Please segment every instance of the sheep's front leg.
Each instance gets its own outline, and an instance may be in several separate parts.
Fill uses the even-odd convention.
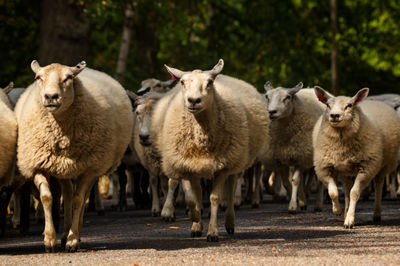
[[[382,193],[384,180],[384,176],[380,173],[381,174],[378,174],[375,180],[375,193],[374,206],[374,210],[373,221],[377,222],[381,221],[381,209]]]
[[[397,173],[393,172],[389,174],[390,178],[390,198],[393,199],[397,199],[396,184],[396,174]]]
[[[78,250],[79,244],[80,230],[83,219],[84,206],[87,196],[90,192],[90,190],[95,180],[95,179],[86,176],[82,176],[76,180],[76,186],[74,195],[73,200],[73,218],[72,223],[67,239],[65,250],[68,252],[74,252]]]
[[[241,178],[237,178],[236,183],[235,189],[234,202],[234,208],[237,209],[241,206],[242,202],[242,178],[240,177]]]
[[[234,232],[235,222],[234,201],[235,188],[237,180],[237,175],[232,175],[228,177],[228,178],[225,185],[224,191],[226,191],[227,208],[225,214],[225,227],[228,234],[233,234]]]
[[[70,180],[60,180],[61,184],[63,198],[64,210],[64,230],[63,235],[61,239],[61,247],[65,249],[65,247],[69,231],[71,227],[72,223],[72,208],[73,188],[72,181]]]
[[[347,230],[353,227],[355,222],[355,213],[356,205],[361,193],[366,187],[368,184],[367,180],[368,180],[364,173],[360,173],[362,174],[358,174],[354,182],[354,184],[350,191],[350,199],[348,211],[345,217],[344,226]]]
[[[173,204],[174,198],[174,194],[179,182],[178,180],[169,178],[168,183],[168,191],[166,199],[163,208],[161,212],[161,216],[164,221],[175,221],[174,205]]]
[[[213,181],[211,195],[210,194],[211,211],[210,220],[207,235],[207,241],[210,242],[217,242],[218,240],[218,230],[217,219],[219,202],[221,198],[227,176],[225,175],[216,175]]]
[[[201,206],[200,202],[203,200],[201,196],[202,192],[200,180],[195,178],[190,181],[188,180],[182,180],[181,183],[184,191],[186,204],[189,209],[189,215],[192,221],[191,236],[194,237],[200,237],[202,234],[203,227],[201,219]]]
[[[52,196],[49,184],[45,176],[41,174],[36,174],[34,177],[34,183],[40,193],[40,199],[43,205],[45,217],[45,228],[43,233],[44,235],[44,240],[45,248],[46,252],[54,252],[55,247],[56,243],[56,234],[53,222],[52,211]]]
[[[252,195],[252,208],[258,208],[260,203],[260,187],[261,169],[261,165],[260,163],[256,163],[253,167],[254,167],[254,185],[255,183],[254,189]]]
[[[314,211],[317,212],[321,212],[323,208],[324,192],[324,186],[321,181],[317,181],[318,183],[318,188],[317,193],[316,204],[314,208]]]
[[[350,201],[350,192],[353,185],[353,181],[352,181],[351,177],[347,178],[344,178],[342,184],[343,182],[343,190],[345,197],[345,206],[344,217],[348,216],[347,215],[348,210]]]
[[[291,199],[289,204],[289,208],[288,209],[289,213],[296,213],[297,209],[297,194],[298,190],[301,180],[301,173],[300,169],[296,168],[295,168],[291,179],[292,189]]]
[[[340,203],[339,202],[339,194],[337,186],[335,180],[331,177],[330,177],[327,179],[328,181],[327,185],[328,189],[328,193],[332,201],[332,210],[334,214],[339,215],[342,213],[342,207]]]
[[[160,202],[158,194],[158,176],[152,173],[150,173],[150,182],[152,197],[152,210],[151,210],[153,218],[154,217],[159,217],[160,215]]]

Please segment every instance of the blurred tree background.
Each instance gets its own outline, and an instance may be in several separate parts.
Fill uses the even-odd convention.
[[[221,57],[226,61],[223,73],[240,78],[254,85],[261,90],[265,81],[270,80],[274,86],[290,87],[302,81],[308,86],[319,85],[330,90],[332,85],[331,68],[331,49],[330,0],[270,0],[266,1],[246,0],[89,0],[0,0],[0,86],[4,86],[13,79],[17,87],[27,87],[34,78],[29,63],[35,58],[43,65],[53,61],[72,65],[85,58],[89,66],[115,76],[119,55],[127,5],[131,5],[133,12],[132,22],[128,26],[131,30],[129,50],[125,59],[126,65],[123,81],[125,88],[136,91],[140,86],[140,81],[150,77],[169,79],[163,63],[183,70],[210,69]],[[350,94],[363,87],[369,87],[374,94],[389,92],[400,92],[400,3],[396,0],[337,0],[337,22],[338,32],[336,36],[338,51],[339,93]]]

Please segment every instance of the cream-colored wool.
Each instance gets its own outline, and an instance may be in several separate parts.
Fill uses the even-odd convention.
[[[129,142],[132,133],[133,119],[130,101],[123,87],[116,81],[104,73],[90,69],[80,70],[85,67],[80,64],[74,67],[68,67],[56,63],[41,68],[35,60],[31,66],[37,76],[37,80],[27,88],[18,101],[15,108],[16,117],[19,125],[17,155],[19,171],[28,179],[34,179],[35,183],[40,189],[42,202],[51,197],[47,188],[39,185],[47,184],[46,180],[51,176],[61,180],[76,179],[76,186],[73,203],[73,218],[71,230],[63,236],[68,251],[75,251],[79,243],[79,233],[82,222],[82,212],[85,198],[95,180],[99,177],[113,172],[119,164]],[[54,249],[55,237],[50,219],[46,218],[45,233],[45,247]],[[57,89],[60,96],[57,100],[63,103],[54,111],[52,106],[46,107],[46,93],[55,93]]]
[[[229,184],[225,187],[232,196],[232,205],[228,207],[225,223],[228,233],[233,233],[234,225],[233,198],[234,176],[252,165],[255,160],[262,152],[268,132],[268,119],[264,99],[253,86],[243,81],[224,75],[218,75],[224,66],[221,59],[218,64],[210,71],[195,70],[191,72],[185,72],[167,67],[168,71],[179,80],[178,84],[159,101],[154,108],[151,134],[162,158],[162,170],[169,178],[183,179],[186,200],[189,207],[192,220],[192,236],[201,236],[202,224],[200,215],[201,189],[199,183],[202,177],[212,180],[213,188],[210,198],[211,204],[211,217],[207,235],[207,241],[215,241],[219,238],[216,219],[219,200],[221,199],[224,184],[227,179]],[[191,107],[190,100],[197,103]],[[201,97],[201,102],[196,101]],[[195,108],[191,112],[189,108]]]
[[[324,96],[323,89],[315,87],[316,93],[321,100],[326,102],[329,106],[316,123],[313,134],[314,158],[315,170],[319,179],[328,189],[332,200],[334,213],[339,214],[343,211],[338,200],[337,181],[342,181],[346,202],[344,227],[349,228],[354,227],[355,206],[362,190],[375,178],[376,186],[375,197],[374,220],[380,220],[381,214],[381,201],[383,180],[386,175],[395,169],[400,142],[400,120],[393,108],[383,103],[376,101],[362,101],[369,90],[360,90],[358,94],[352,98],[340,96],[336,97]],[[341,122],[336,126],[332,125],[332,116],[336,114],[340,115]],[[352,178],[355,178],[354,184]]]
[[[9,101],[5,93],[0,90],[0,186],[8,186],[12,182],[13,174],[13,170],[12,172],[16,152],[17,134],[17,123]]]

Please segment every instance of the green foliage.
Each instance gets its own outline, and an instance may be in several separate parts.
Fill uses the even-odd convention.
[[[163,79],[169,78],[163,66],[165,64],[185,70],[200,69],[210,69],[221,57],[226,61],[223,73],[243,79],[253,84],[261,90],[265,81],[270,80],[274,86],[293,86],[301,80],[307,86],[319,85],[329,90],[331,86],[331,45],[329,1],[307,0],[278,1],[232,0],[161,0],[155,1],[137,0],[133,1],[103,0],[77,1],[83,5],[91,24],[90,47],[87,59],[89,66],[114,75],[118,57],[126,4],[131,3],[135,12],[134,27],[131,43],[131,51],[127,60],[128,64],[124,87],[135,90],[139,88],[141,79],[152,77]],[[338,2],[339,87],[342,94],[351,94],[362,87],[369,86],[374,94],[389,92],[399,92],[400,75],[400,6],[396,0],[347,0]],[[40,8],[36,1],[21,0],[7,1],[0,0],[0,23],[6,27],[0,27],[2,55],[0,68],[2,85],[14,80],[17,86],[26,86],[32,77],[29,68],[30,61],[37,56]]]

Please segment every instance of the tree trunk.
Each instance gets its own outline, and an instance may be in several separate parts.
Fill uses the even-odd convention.
[[[42,0],[40,32],[40,40],[39,61],[41,65],[46,65],[55,62],[68,65],[74,65],[78,62],[86,58],[88,50],[90,25],[88,20],[83,12],[83,6],[72,0]]]
[[[339,90],[338,81],[338,51],[336,38],[337,28],[337,4],[336,0],[330,0],[330,13],[331,23],[332,45],[331,63],[332,75],[332,91],[334,95],[338,95]]]
[[[125,19],[123,27],[122,38],[119,53],[115,77],[120,83],[124,83],[124,76],[126,69],[127,62],[127,58],[129,53],[130,45],[130,43],[132,32],[134,17],[134,12],[132,8],[131,4],[127,4],[127,6],[125,12]]]

